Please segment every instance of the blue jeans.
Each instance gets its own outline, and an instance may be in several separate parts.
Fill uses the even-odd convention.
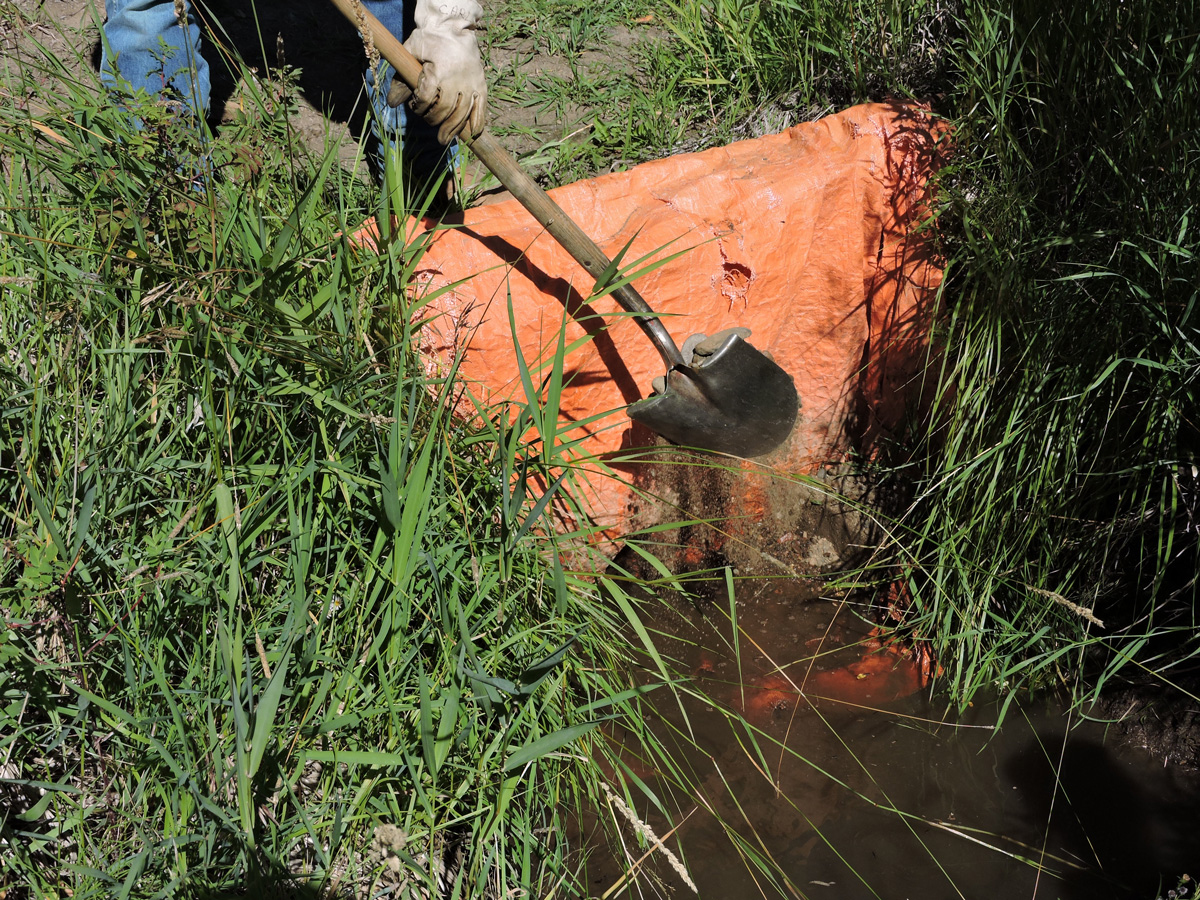
[[[375,72],[368,67],[365,77],[372,106],[371,131],[381,161],[383,146],[383,136],[380,131],[389,136],[388,143],[395,147],[395,136],[401,136],[406,159],[422,177],[432,175],[438,166],[453,158],[454,151],[441,147],[436,138],[437,129],[418,116],[409,116],[404,106],[391,108],[386,99],[396,72],[390,64],[382,62],[380,89],[376,89]],[[404,0],[364,0],[366,6],[392,34],[407,38],[413,27],[411,8],[406,10]]]
[[[179,22],[173,0],[105,0],[106,17],[100,74],[102,82],[114,89],[122,78],[134,92],[145,90],[151,97],[167,91],[172,94],[194,115],[201,117],[207,113],[210,94],[209,65],[200,53],[200,33],[187,0],[182,0],[189,16],[186,23]]]
[[[143,89],[152,96],[168,91],[193,115],[202,117],[208,114],[211,84],[208,64],[201,54],[200,31],[188,1],[181,0],[187,12],[187,23],[179,22],[173,0],[105,0],[106,17],[101,66],[101,82],[115,89],[123,78],[134,92]],[[381,88],[377,90],[375,73],[368,68],[365,76],[373,112],[370,132],[375,140],[377,156],[382,157],[384,134],[393,146],[400,137],[405,145],[405,156],[417,170],[432,173],[439,162],[447,159],[446,152],[436,141],[436,129],[418,117],[408,118],[404,107],[390,108],[385,100],[395,72],[386,62],[382,71]],[[393,33],[405,38],[411,29],[411,13],[406,17],[404,0],[365,0],[366,7]]]

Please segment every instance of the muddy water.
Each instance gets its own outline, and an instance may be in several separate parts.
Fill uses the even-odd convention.
[[[1049,705],[1009,710],[1002,729],[995,730],[997,708],[980,704],[953,722],[927,692],[900,698],[905,682],[883,670],[915,670],[911,660],[883,651],[848,608],[783,591],[738,591],[736,653],[727,601],[695,609],[680,603],[664,625],[668,645],[714,704],[693,697],[680,704],[663,691],[662,734],[694,735],[694,746],[678,740],[699,790],[673,790],[663,779],[649,781],[688,818],[670,843],[684,856],[701,897],[956,898],[1163,898],[1185,872],[1200,876],[1200,779],[1106,740],[1105,727]],[[677,897],[691,893],[659,858],[653,870]]]

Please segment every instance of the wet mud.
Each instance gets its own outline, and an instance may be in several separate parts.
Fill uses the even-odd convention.
[[[789,473],[753,460],[740,460],[662,446],[652,456],[642,456],[628,474],[639,490],[623,517],[629,526],[622,538],[643,543],[663,565],[673,572],[691,572],[730,566],[739,577],[800,580],[850,569],[869,560],[882,535],[878,511],[895,503],[867,480],[851,473],[849,465],[828,466],[812,474]],[[637,569],[637,561],[627,555],[621,562]]]
[[[1200,774],[1185,766],[1167,766],[1126,741],[1109,725],[1045,702],[1008,710],[1002,729],[996,730],[997,707],[982,702],[955,718],[930,694],[929,665],[911,652],[887,644],[847,601],[823,599],[813,582],[739,584],[734,611],[717,590],[698,603],[667,596],[660,622],[665,648],[692,676],[693,691],[662,695],[660,735],[674,743],[700,790],[682,791],[654,772],[643,773],[650,788],[670,800],[683,824],[667,844],[685,861],[701,897],[965,898],[1163,898],[1200,860]],[[601,894],[644,850],[630,846],[626,857],[595,863],[588,872]],[[652,868],[664,891],[679,895],[691,893],[658,852],[640,864]],[[660,835],[670,826],[642,811]]]

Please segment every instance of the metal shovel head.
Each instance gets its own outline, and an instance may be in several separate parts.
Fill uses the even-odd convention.
[[[666,375],[665,391],[633,404],[628,409],[629,416],[676,444],[707,449],[742,457],[760,456],[774,450],[786,440],[794,426],[800,403],[792,376],[737,335],[731,335],[715,352],[689,365],[675,365]]]

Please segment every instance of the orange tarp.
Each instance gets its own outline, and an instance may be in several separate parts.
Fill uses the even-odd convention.
[[[854,449],[866,453],[902,425],[927,349],[928,314],[942,271],[929,242],[914,230],[926,212],[926,180],[937,166],[945,127],[914,104],[863,105],[777,134],[697,153],[675,156],[556,189],[551,195],[611,257],[632,240],[624,262],[687,251],[635,283],[680,345],[689,334],[747,325],[753,346],[770,353],[795,379],[802,403],[799,420],[788,445],[754,464],[806,474]],[[625,405],[647,395],[664,366],[651,344],[608,296],[587,302],[592,280],[515,200],[465,211],[461,226],[438,232],[418,271],[422,289],[442,288],[462,280],[431,303],[439,313],[422,331],[422,350],[433,360],[461,354],[460,376],[488,399],[523,398],[508,309],[510,295],[520,347],[529,363],[551,358],[565,317],[567,343],[593,336],[567,356],[560,415],[564,423],[612,413],[587,425],[581,451],[602,457],[655,440],[621,412]],[[592,516],[600,524],[618,529],[628,525],[630,488],[598,477],[592,481]],[[625,469],[633,482],[643,477],[637,466]]]

